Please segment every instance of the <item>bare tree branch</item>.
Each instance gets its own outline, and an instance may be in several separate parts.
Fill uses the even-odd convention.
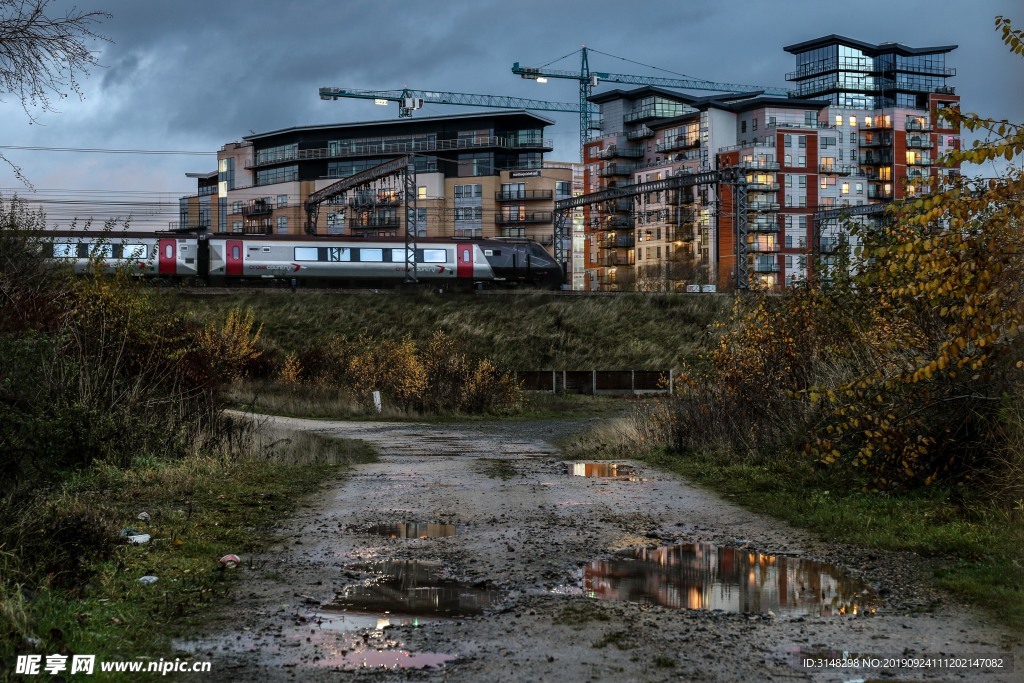
[[[94,27],[112,15],[105,12],[95,11],[83,12],[74,7],[61,16],[49,17],[45,11],[52,0],[0,0],[0,95],[7,94],[16,96],[29,119],[35,121],[32,110],[56,111],[52,100],[68,97],[69,92],[83,98],[79,79],[98,63],[89,46],[94,41],[109,41],[109,39],[96,33]],[[17,178],[27,185],[28,181],[17,165],[0,154],[0,159],[9,165]]]

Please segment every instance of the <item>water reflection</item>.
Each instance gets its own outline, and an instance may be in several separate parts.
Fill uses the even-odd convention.
[[[486,607],[499,598],[499,591],[443,577],[442,563],[415,561],[385,561],[356,568],[377,575],[362,584],[345,588],[333,601],[322,606],[322,610],[348,611],[433,617],[467,616],[481,614]]]
[[[632,477],[637,474],[636,470],[624,465],[609,463],[595,462],[597,463],[580,462],[576,463],[572,463],[568,465],[568,473],[573,476],[608,478],[621,477]]]
[[[456,525],[436,523],[392,523],[390,524],[379,524],[371,526],[367,529],[367,533],[398,539],[427,539],[456,536]]]
[[[635,549],[629,554],[594,562],[584,568],[583,589],[590,597],[649,603],[675,608],[722,610],[734,612],[768,612],[823,616],[874,611],[875,595],[866,584],[845,574],[842,570],[819,562],[777,556],[703,543]]]

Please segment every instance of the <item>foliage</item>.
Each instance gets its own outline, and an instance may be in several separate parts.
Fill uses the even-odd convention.
[[[204,356],[210,359],[214,371],[219,378],[225,381],[237,381],[249,375],[253,366],[263,354],[259,344],[262,326],[256,327],[254,312],[250,309],[243,310],[232,307],[223,323],[212,321],[197,334],[198,346]]]

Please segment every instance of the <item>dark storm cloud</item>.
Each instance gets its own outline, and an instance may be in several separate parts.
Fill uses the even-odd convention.
[[[160,2],[129,0],[75,0],[81,8],[106,10],[114,16],[100,27],[114,42],[99,46],[102,67],[85,80],[86,101],[65,100],[62,114],[41,117],[42,127],[29,125],[11,101],[0,105],[0,129],[7,144],[214,150],[249,133],[297,125],[392,118],[397,111],[357,100],[319,101],[317,88],[327,85],[369,89],[410,88],[513,96],[569,102],[578,100],[578,86],[574,81],[553,79],[546,86],[517,78],[509,71],[513,61],[536,67],[587,46],[596,50],[694,77],[741,84],[782,86],[795,61],[781,47],[832,32],[871,42],[898,41],[913,46],[959,44],[948,60],[959,72],[953,81],[967,109],[1000,118],[1024,121],[1024,61],[1010,54],[993,29],[993,16],[1003,12],[1024,26],[1024,12],[1017,1],[983,0],[968,3],[945,0],[863,0],[855,5],[809,1],[732,0],[728,3],[687,1],[439,0],[415,3],[402,0],[312,0],[288,3],[233,0]],[[152,170],[148,178],[131,174],[132,182],[188,189],[183,171],[211,169],[210,158],[155,158],[138,165]],[[573,114],[545,114],[557,122],[548,132],[558,145],[554,157],[574,157],[578,119]],[[19,159],[31,175],[47,174],[60,163],[59,176],[73,182],[75,160],[41,154]],[[616,73],[659,74],[629,61],[597,53],[591,55],[591,69]],[[94,161],[84,182],[96,186],[97,166],[110,168],[111,178],[123,178],[127,164],[117,158]],[[568,71],[579,69],[578,53],[551,65]],[[420,115],[452,114],[458,109],[430,104]],[[61,11],[73,3],[62,1],[51,5]],[[600,88],[632,86],[611,83]]]

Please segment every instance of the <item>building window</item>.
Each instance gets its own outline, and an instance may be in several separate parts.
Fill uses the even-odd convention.
[[[417,199],[427,199],[427,186],[417,186]]]
[[[784,136],[784,147],[788,147],[786,148],[792,147],[792,135],[787,134],[785,135]]]
[[[853,115],[849,116],[849,123],[850,127],[854,127],[857,126],[857,117]]]
[[[842,115],[838,114],[836,115],[835,116],[835,125],[840,128],[843,124],[843,119]]]
[[[807,175],[798,175],[798,188],[807,188]]]
[[[747,123],[744,119],[744,121],[741,121],[741,133],[746,133],[747,129]]]
[[[849,194],[850,188],[849,183],[845,182],[841,184],[841,194],[845,194],[843,195]]]
[[[256,178],[256,186],[276,184],[276,183],[297,181],[299,178],[299,172],[298,165],[292,165],[284,167],[260,170],[257,171]]]
[[[758,129],[758,121],[755,117],[752,121],[752,131],[757,131]]]
[[[236,201],[232,203],[232,209],[231,214],[238,214],[242,212],[242,201]]]
[[[797,136],[798,143],[798,147],[801,148],[806,148],[806,136],[804,135],[801,135]]]
[[[288,216],[278,216],[277,219],[277,233],[282,234],[287,233],[288,229]]]
[[[788,154],[786,154],[784,158],[784,163],[786,167],[791,167],[792,165],[792,156]]]
[[[784,174],[785,181],[784,182],[786,188],[791,188],[793,185],[792,178],[794,177],[790,174]]]
[[[278,194],[277,197],[277,208],[284,208],[288,206],[288,194]]]
[[[232,233],[243,233],[242,221],[232,221]]]
[[[802,208],[806,208],[807,204],[807,199],[806,195],[802,195],[798,198],[799,200],[798,205]]]
[[[802,155],[801,154],[798,158],[798,164],[800,168],[802,168],[806,166],[806,156]]]
[[[455,185],[454,190],[454,197],[457,199],[482,198],[482,184],[469,184],[467,185]]]
[[[768,126],[771,127],[775,125],[777,121],[777,117],[775,116],[769,116],[768,119]]]

